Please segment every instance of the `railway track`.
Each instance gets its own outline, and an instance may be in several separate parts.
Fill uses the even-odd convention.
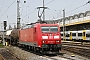
[[[0,53],[3,59],[1,60],[21,60],[7,50],[3,48],[4,49],[0,49]]]
[[[49,60],[75,60],[73,59],[61,56],[61,54],[59,55],[44,55],[40,56],[43,57],[47,58]]]
[[[37,53],[38,52],[30,51],[30,50],[23,50],[24,49],[18,48],[18,47],[14,47],[14,46],[12,46],[7,48],[10,51],[13,51],[13,53],[24,60],[30,60],[31,59],[31,60],[76,60],[76,58],[73,58],[71,57],[71,53],[68,54],[67,52],[63,51],[61,53],[58,54],[41,54],[41,53]],[[67,57],[66,55],[68,55]],[[14,50],[14,51],[13,50]],[[78,60],[78,59],[77,59]]]
[[[76,43],[72,42],[74,43],[67,42],[69,43],[64,42],[66,43],[62,43],[62,49],[73,53],[77,54],[81,56],[83,56],[89,59],[90,59],[90,44],[85,44],[83,45],[79,43]]]
[[[1,54],[0,56],[0,60],[4,60]]]
[[[75,46],[86,47],[90,48],[90,43],[83,43],[83,44],[80,42],[62,42],[63,45],[71,45]]]
[[[72,60],[72,59],[70,59],[61,56],[61,54],[57,55],[56,54],[41,54],[41,53],[38,53],[33,51],[29,51],[29,50],[23,50],[23,53],[22,53],[22,49],[20,48],[21,49],[21,52],[19,53],[19,52],[15,52],[19,54],[22,53],[23,56],[24,57],[23,60],[25,58],[33,57],[33,58],[31,58],[31,60]],[[23,53],[27,52],[26,53],[29,53],[29,54],[26,54],[30,56],[24,57]],[[12,48],[16,46],[12,46]],[[7,48],[7,49],[10,49],[10,48]],[[16,47],[17,49],[18,47]],[[34,56],[36,56],[35,58]],[[28,60],[28,59],[25,59]],[[29,55],[30,54],[30,55]]]

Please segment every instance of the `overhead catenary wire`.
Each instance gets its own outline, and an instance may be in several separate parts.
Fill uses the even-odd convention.
[[[67,13],[65,14],[70,13],[75,10],[80,8],[88,4],[89,3],[86,3],[76,8],[71,10],[69,12],[65,12]]]
[[[34,1],[34,0],[30,2],[28,6],[25,7],[28,7],[33,6],[31,4],[36,1]],[[23,13],[24,7],[26,5],[23,4],[21,12],[21,15],[19,16],[22,16],[22,11]]]
[[[71,4],[67,6],[63,9],[65,9],[73,5],[72,3],[75,3],[76,0],[74,0],[74,1],[70,3]],[[52,10],[55,11],[60,11],[58,12],[62,11],[62,9],[60,10]],[[53,2],[55,0],[50,1]],[[47,2],[46,6],[48,4]],[[51,10],[53,9],[48,9]],[[80,0],[80,1],[81,1],[82,0]]]
[[[14,3],[16,0],[14,0],[11,4],[5,11],[0,17],[1,18],[8,10]]]
[[[87,2],[87,3],[75,8],[76,9],[71,10],[68,12],[66,12],[66,14],[70,13],[75,10],[80,8],[88,4],[89,2],[90,4],[90,1]],[[71,5],[69,5],[64,8],[66,11],[66,7],[67,8],[73,5],[72,3],[74,2],[74,4],[76,0],[75,0],[71,3],[69,4]],[[61,11],[59,10],[52,10],[55,11]],[[49,10],[51,10],[50,8]],[[81,1],[82,0],[80,0],[80,1]],[[62,9],[61,10],[62,12]]]
[[[84,13],[86,11],[90,11],[90,8],[86,8],[88,9],[83,9],[81,13],[80,11],[81,14],[84,10]],[[78,14],[80,12],[75,12],[73,13],[68,14],[70,15],[76,13]]]
[[[23,4],[21,12],[21,13],[20,17],[22,15],[24,4]]]
[[[65,9],[70,7],[83,0],[77,1],[75,0],[72,2],[63,9]]]
[[[50,4],[52,2],[56,0],[51,0],[51,1],[45,4],[46,5]]]
[[[4,4],[4,0],[3,0],[0,10],[1,12],[2,8],[3,4]]]
[[[33,11],[24,16],[23,17],[23,18],[26,17],[31,14],[35,12],[36,10],[35,8]]]

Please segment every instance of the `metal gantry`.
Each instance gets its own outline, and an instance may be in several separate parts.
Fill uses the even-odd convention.
[[[17,27],[19,30],[20,26],[20,18],[21,20],[20,16],[20,12],[19,9],[20,11],[19,6],[20,0],[17,0]]]
[[[20,18],[21,20],[20,15],[20,5],[19,7],[20,0],[17,0],[17,29],[21,28],[20,27]],[[24,0],[24,3],[26,3],[26,0]]]

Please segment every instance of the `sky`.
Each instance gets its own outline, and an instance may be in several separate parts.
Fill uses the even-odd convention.
[[[71,16],[75,15],[73,14],[78,14],[83,12],[84,13],[86,11],[90,10],[90,3],[88,4],[87,4],[86,3],[90,0],[44,0],[45,4],[44,2],[45,7],[47,7],[49,8],[45,10],[45,19],[48,20],[60,19],[63,18],[63,9],[65,9],[65,15],[66,17]],[[19,9],[20,13],[21,21],[20,19],[21,24],[32,23],[36,22],[39,18],[38,17],[38,11],[37,7],[43,6],[42,2],[44,1],[42,0],[25,0],[27,2],[25,3],[24,4],[24,0],[18,0],[20,1],[20,5],[19,3],[20,7],[20,11]],[[2,29],[3,25],[2,24],[4,20],[6,20],[8,24],[7,23],[8,27],[7,25],[7,29],[10,24],[12,27],[16,24],[17,20],[17,0],[0,0],[0,29]],[[41,11],[42,13],[42,8]],[[85,4],[86,4],[85,6],[84,4]]]

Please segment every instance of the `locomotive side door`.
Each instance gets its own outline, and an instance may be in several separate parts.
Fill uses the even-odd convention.
[[[34,29],[33,35],[35,36],[33,37],[35,42],[37,41],[37,37],[36,26]]]

